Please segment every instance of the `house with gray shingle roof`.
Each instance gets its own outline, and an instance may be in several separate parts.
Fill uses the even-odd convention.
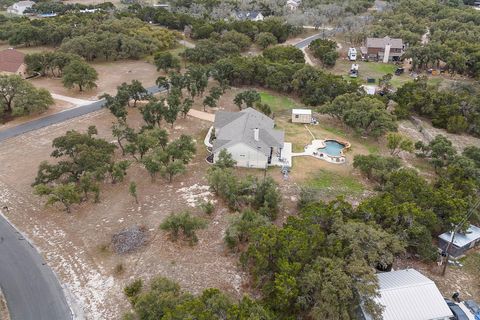
[[[272,159],[280,159],[282,155],[282,149],[284,145],[284,131],[274,129],[274,121],[270,118],[262,113],[252,108],[248,108],[238,112],[231,112],[219,111],[215,114],[214,131],[215,139],[212,144],[213,161],[216,161],[221,150],[226,149],[237,162],[237,166],[255,168],[265,168],[272,163]]]

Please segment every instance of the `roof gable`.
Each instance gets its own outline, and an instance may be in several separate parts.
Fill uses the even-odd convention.
[[[25,54],[17,50],[13,49],[7,49],[0,51],[0,71],[9,72],[13,73],[17,72],[20,67],[24,62],[24,60]]]
[[[403,43],[402,39],[396,38],[391,38],[387,36],[383,38],[367,38],[366,44],[367,48],[383,48],[388,44],[390,44],[391,48],[395,48],[399,49],[403,48]]]
[[[213,145],[214,152],[220,148],[225,148],[236,143],[241,142],[256,150],[263,152],[265,155],[269,155],[271,147],[282,147],[284,142],[284,132],[279,130],[274,130],[274,121],[262,113],[252,108],[248,108],[238,112],[228,112],[220,111],[216,113],[214,126],[216,130],[216,140]],[[255,132],[258,128],[258,140],[255,139]]]

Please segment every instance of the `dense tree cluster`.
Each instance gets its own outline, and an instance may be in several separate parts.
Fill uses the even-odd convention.
[[[350,93],[338,96],[332,101],[326,104],[319,109],[321,113],[327,114],[342,121],[347,125],[363,135],[377,137],[382,135],[389,131],[396,130],[397,126],[395,122],[395,117],[388,112],[385,103],[378,98],[364,95]]]
[[[196,39],[205,39],[209,38],[214,34],[221,34],[225,31],[235,31],[243,34],[249,37],[252,42],[261,33],[267,32],[273,34],[279,44],[283,42],[290,36],[298,33],[300,30],[279,17],[270,17],[262,21],[231,21],[223,19],[206,19],[197,15],[191,15],[180,12],[170,12],[161,8],[144,7],[136,6],[131,6],[128,10],[144,21],[150,21],[172,29],[183,31],[187,25],[192,27],[191,36]]]
[[[79,56],[74,54],[66,53],[59,51],[44,51],[42,52],[33,53],[25,55],[25,63],[27,67],[27,72],[30,74],[38,73],[42,76],[61,77],[63,72],[64,68],[74,60],[79,60],[82,58]]]
[[[330,67],[334,66],[339,55],[337,51],[337,46],[336,42],[331,40],[325,39],[317,39],[312,41],[308,47],[311,52],[315,58],[319,59],[324,67]]]
[[[381,308],[373,302],[378,287],[375,275],[375,267],[387,268],[393,261],[395,256],[403,252],[403,244],[396,236],[385,231],[377,225],[365,223],[356,219],[354,209],[341,199],[327,204],[319,202],[311,203],[304,207],[298,216],[291,216],[281,228],[272,225],[255,228],[251,234],[248,249],[242,254],[242,260],[253,276],[255,282],[261,289],[267,306],[276,312],[279,318],[299,317],[309,319],[355,319],[354,308],[362,301],[366,309],[377,318]]]
[[[434,86],[429,85],[426,78],[420,77],[414,81],[406,83],[396,91],[392,98],[398,104],[395,109],[395,114],[401,118],[407,118],[413,113],[430,118],[435,127],[443,128],[452,133],[459,133],[466,132],[476,136],[480,135],[480,91],[470,86],[452,86],[448,89],[441,90]]]
[[[386,36],[402,38],[404,42],[410,45],[405,56],[413,59],[412,65],[414,69],[423,69],[440,66],[444,62],[444,68],[453,74],[458,73],[476,77],[480,76],[480,15],[477,11],[470,7],[463,6],[460,1],[451,1],[447,3],[441,1],[427,0],[416,1],[408,0],[402,0],[395,7],[393,11],[382,13],[378,18],[373,28],[373,36]],[[428,43],[421,43],[422,35],[428,32]]]
[[[37,89],[30,83],[17,75],[0,75],[0,117],[20,116],[35,113],[40,113],[48,109],[48,107],[54,103],[52,96],[46,89]]]
[[[14,18],[1,23],[0,40],[6,40],[12,45],[43,45],[60,46],[61,51],[76,54],[89,61],[99,58],[106,59],[138,58],[147,54],[152,54],[157,51],[172,48],[176,43],[176,33],[165,29],[154,28],[138,19],[126,17],[118,18],[102,13],[93,13],[86,15],[67,14],[49,19],[35,20]]]
[[[86,5],[78,3],[69,3],[65,4],[61,2],[51,1],[43,1],[35,3],[32,7],[25,10],[25,13],[36,14],[46,14],[55,13],[58,15],[65,14],[71,12],[80,12],[80,10],[93,10],[97,11],[106,10],[112,10],[116,7],[111,2],[107,2],[101,3],[94,5]]]
[[[208,289],[202,292],[202,294],[195,296],[181,290],[178,284],[170,280],[160,277],[152,279],[148,287],[144,287],[143,283],[140,279],[133,282],[124,289],[125,294],[129,299],[133,308],[133,312],[125,314],[123,320],[132,320],[136,319],[145,320],[149,319],[164,320],[198,319],[221,320],[249,320],[253,319],[264,320],[271,320],[276,319],[270,311],[257,302],[246,296],[242,300],[237,303],[217,289]]]
[[[460,156],[449,141],[444,136],[437,136],[429,144],[417,143],[416,146],[419,151],[419,156],[428,158],[440,176],[436,181],[428,182],[414,170],[401,168],[399,160],[395,158],[386,158],[374,155],[357,155],[354,159],[354,167],[359,169],[367,178],[378,183],[381,194],[362,201],[357,210],[358,216],[366,222],[375,221],[384,229],[398,236],[406,242],[408,250],[424,259],[436,259],[436,249],[432,245],[432,238],[442,232],[452,230],[454,225],[460,222],[465,216],[469,208],[476,198],[476,194],[480,188],[480,165],[479,161],[480,149],[473,146],[466,148]]]
[[[279,63],[273,62],[263,57],[256,57],[252,58],[244,57],[234,57],[217,61],[212,67],[211,76],[220,83],[225,83],[233,86],[244,85],[250,85],[261,86],[281,92],[294,93],[298,95],[306,105],[319,105],[331,100],[340,95],[351,92],[357,92],[358,86],[356,83],[343,80],[342,77],[323,72],[312,67],[306,66],[302,63],[290,64]]]

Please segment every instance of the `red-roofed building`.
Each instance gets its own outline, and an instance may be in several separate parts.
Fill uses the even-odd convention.
[[[0,51],[0,74],[16,74],[25,77],[26,75],[26,66],[24,60],[25,54],[19,51],[11,48]]]

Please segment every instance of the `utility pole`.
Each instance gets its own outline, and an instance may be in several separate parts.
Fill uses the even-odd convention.
[[[446,272],[446,269],[448,264],[450,253],[449,255],[450,248],[454,241],[455,235],[461,228],[462,227],[464,223],[468,222],[470,218],[475,211],[480,205],[480,198],[469,210],[466,215],[454,228],[449,242],[446,248],[445,253],[445,261],[443,257],[442,256],[442,260],[443,266],[441,275],[444,276]]]

